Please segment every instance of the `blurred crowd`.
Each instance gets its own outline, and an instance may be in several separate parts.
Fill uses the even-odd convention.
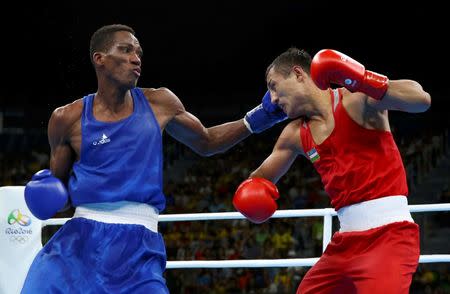
[[[245,220],[223,221],[170,222],[161,222],[159,227],[166,243],[168,260],[215,260],[295,258],[320,257],[322,250],[323,219],[319,217],[305,218],[272,219],[262,224],[256,225]],[[167,202],[165,214],[215,212],[235,211],[231,201],[236,188],[262,161],[271,151],[277,136],[268,132],[268,134],[255,135],[242,142],[226,153],[208,158],[201,158],[169,138],[165,138],[165,191]],[[166,277],[171,293],[272,293],[294,293],[308,267],[276,268],[197,269],[191,270],[182,269],[166,270]],[[449,155],[448,142],[448,129],[437,131],[425,131],[417,136],[395,137],[404,161],[407,174],[411,197],[430,171],[444,158]],[[279,209],[301,209],[330,207],[330,203],[317,173],[306,159],[299,158],[284,177],[277,183],[281,196],[278,202]],[[36,171],[48,167],[49,159],[47,145],[34,146],[29,154],[20,148],[8,150],[2,149],[0,155],[0,186],[24,185]],[[421,264],[414,278],[411,293],[450,293],[450,276],[448,264]],[[448,186],[443,188],[439,201],[450,202]],[[53,234],[57,227],[43,231],[45,241]],[[333,229],[337,231],[338,225],[334,217]]]

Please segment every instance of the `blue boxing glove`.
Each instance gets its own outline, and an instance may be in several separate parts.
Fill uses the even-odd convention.
[[[271,102],[271,97],[269,91],[267,91],[262,99],[262,103],[247,113],[244,118],[244,123],[251,133],[259,133],[271,127],[277,123],[286,120],[287,116],[279,106]]]
[[[44,220],[49,219],[65,206],[69,198],[68,193],[63,183],[57,178],[53,176],[50,170],[44,169],[34,174],[31,181],[28,182],[25,188],[25,200],[28,207],[32,214],[39,219]]]

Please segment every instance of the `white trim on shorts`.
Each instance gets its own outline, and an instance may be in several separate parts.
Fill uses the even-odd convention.
[[[154,232],[158,232],[158,218],[159,214],[156,208],[148,204],[128,201],[121,201],[117,202],[91,203],[81,205],[76,207],[73,218],[79,217],[93,220],[106,223],[117,224],[133,224],[142,225]]]
[[[396,222],[407,221],[414,223],[414,221],[411,216],[408,206],[407,197],[403,195],[398,195],[394,196],[388,196],[351,205],[341,208],[336,212],[340,222],[340,232],[363,231]]]

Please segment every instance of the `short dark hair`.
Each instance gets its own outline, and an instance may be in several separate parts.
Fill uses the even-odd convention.
[[[102,27],[95,31],[91,37],[90,42],[90,59],[93,64],[93,56],[94,52],[102,51],[105,52],[109,50],[113,43],[114,39],[114,34],[119,31],[125,31],[129,32],[135,36],[135,31],[130,27],[126,25],[120,24],[113,24],[109,25],[106,25]]]
[[[283,75],[283,77],[287,77],[291,73],[292,67],[296,65],[302,67],[303,70],[309,74],[310,74],[311,57],[310,54],[303,50],[293,47],[292,47],[287,50],[274,59],[274,60],[268,67],[266,71],[266,78],[272,67],[276,71]]]

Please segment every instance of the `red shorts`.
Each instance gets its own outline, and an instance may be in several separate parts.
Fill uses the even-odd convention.
[[[419,228],[417,224],[405,221],[393,223],[365,231],[336,233],[333,236],[325,251],[317,263],[307,272],[296,293],[304,294],[345,293],[372,294],[376,293],[389,294],[409,293],[409,289],[413,275],[417,268],[420,253]]]

